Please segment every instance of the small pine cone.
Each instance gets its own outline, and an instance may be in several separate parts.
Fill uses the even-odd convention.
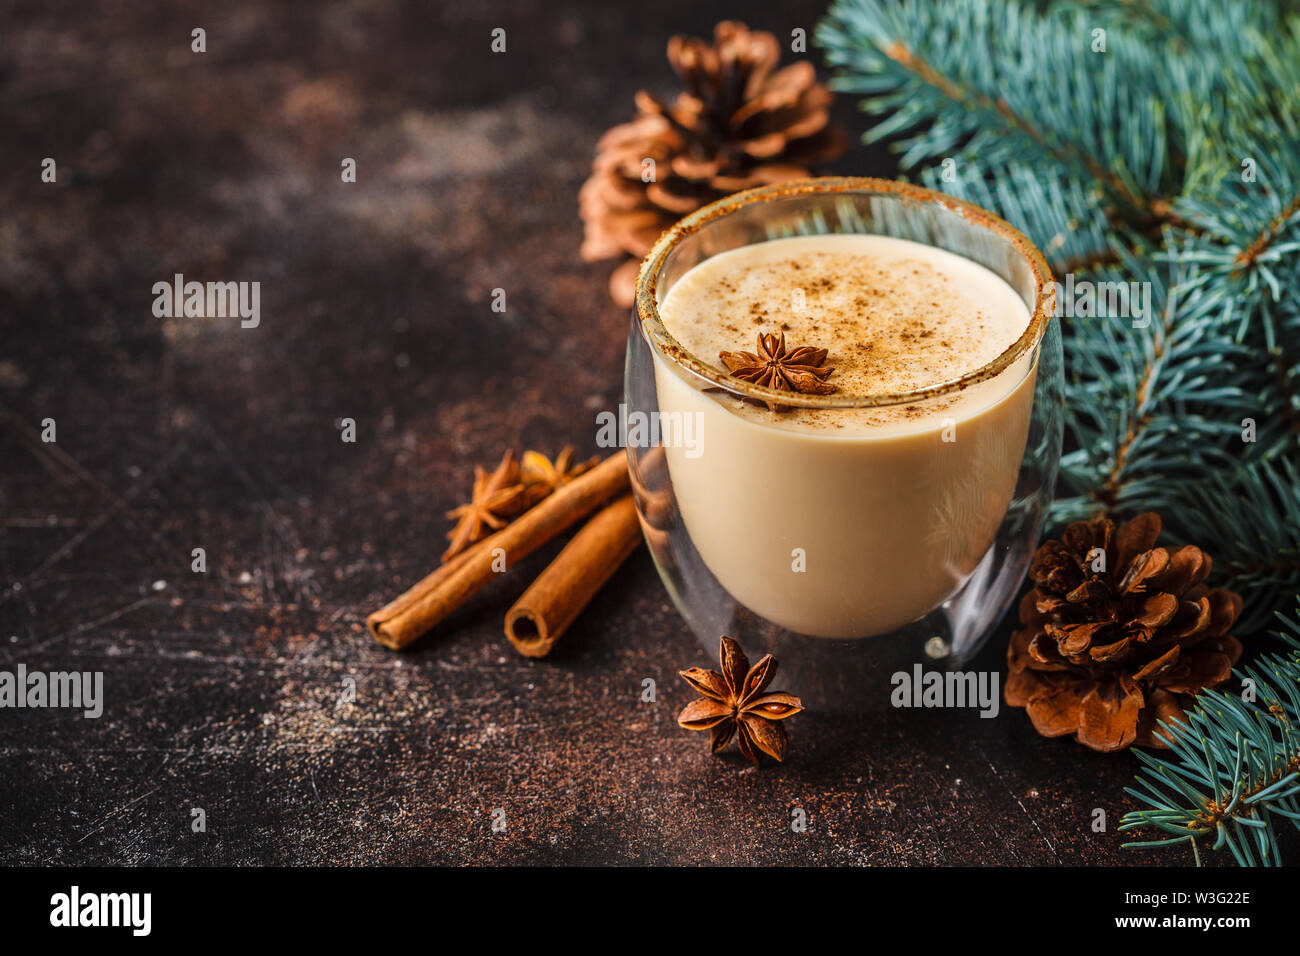
[[[593,171],[579,193],[580,213],[586,227],[580,256],[588,262],[631,255],[610,277],[610,294],[620,306],[632,305],[639,263],[663,231],[686,214],[721,197],[751,187],[811,176],[811,166],[842,156],[848,141],[842,130],[829,124],[830,91],[816,80],[814,67],[804,60],[775,71],[781,52],[774,34],[750,31],[743,23],[727,21],[716,25],[714,43],[675,35],[668,44],[668,59],[686,89],[669,106],[642,90],[637,96],[638,118],[608,130],[598,143]],[[647,183],[649,163],[653,159],[653,179]]]
[[[1115,751],[1134,744],[1164,748],[1166,734],[1157,721],[1186,723],[1184,708],[1196,692],[1225,683],[1242,652],[1241,642],[1228,634],[1243,609],[1237,593],[1203,586],[1212,564],[1210,556],[1193,545],[1171,551],[1154,545],[1162,529],[1159,515],[1148,512],[1117,528],[1107,519],[1071,523],[1060,540],[1048,540],[1037,551],[1028,575],[1034,587],[1023,597],[1019,609],[1022,628],[1014,633],[1008,651],[1009,672],[1004,697],[1010,706],[1024,706],[1038,733],[1050,737],[1069,735],[1096,751]]]

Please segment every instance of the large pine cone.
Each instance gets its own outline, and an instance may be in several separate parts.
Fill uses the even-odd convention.
[[[631,255],[611,276],[610,293],[621,306],[632,305],[639,262],[662,232],[685,214],[726,195],[746,188],[810,176],[810,166],[842,155],[848,142],[840,129],[829,124],[830,90],[816,82],[813,65],[803,60],[773,72],[781,56],[778,42],[770,32],[751,32],[743,23],[727,21],[715,26],[715,42],[675,35],[668,44],[668,59],[686,88],[669,107],[645,91],[637,94],[638,118],[608,130],[598,143],[592,174],[580,190],[579,203],[586,230],[580,254],[586,262]]]
[[[1235,592],[1203,587],[1212,565],[1211,557],[1193,545],[1171,552],[1155,545],[1161,529],[1160,516],[1148,512],[1117,528],[1107,519],[1071,523],[1060,540],[1047,540],[1037,552],[1028,574],[1034,586],[1023,598],[1019,611],[1024,629],[1014,632],[1008,652],[1009,673],[1004,696],[1010,706],[1024,706],[1039,734],[1051,737],[1074,734],[1079,742],[1095,750],[1114,751],[1134,744],[1167,747],[1157,720],[1187,722],[1183,708],[1195,693],[1226,682],[1241,653],[1241,642],[1227,634],[1241,613],[1242,600]]]

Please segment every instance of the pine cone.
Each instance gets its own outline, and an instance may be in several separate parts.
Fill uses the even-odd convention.
[[[842,156],[848,141],[840,128],[829,125],[830,90],[816,82],[814,67],[804,60],[773,72],[780,58],[779,44],[772,33],[750,31],[743,23],[727,21],[717,24],[712,46],[702,39],[676,36],[668,43],[668,59],[686,88],[669,107],[645,91],[637,93],[638,116],[634,121],[614,127],[599,140],[592,173],[579,192],[580,213],[586,228],[580,255],[586,262],[631,255],[611,276],[609,291],[619,305],[632,305],[639,262],[665,229],[689,212],[733,192],[760,185],[808,177],[811,165]],[[645,160],[654,160],[652,182],[650,169]]]
[[[1158,514],[1148,512],[1117,528],[1107,519],[1071,523],[1060,540],[1045,541],[1036,554],[1028,575],[1034,586],[1022,599],[1019,612],[1024,629],[1014,632],[1008,652],[1009,673],[1004,696],[1010,706],[1024,706],[1038,733],[1050,737],[1074,734],[1079,742],[1095,750],[1114,751],[1134,744],[1167,747],[1159,720],[1187,722],[1183,708],[1192,694],[1225,682],[1242,651],[1240,641],[1227,634],[1241,613],[1242,600],[1235,592],[1202,586],[1212,566],[1211,557],[1193,545],[1171,551],[1154,545],[1162,527]]]

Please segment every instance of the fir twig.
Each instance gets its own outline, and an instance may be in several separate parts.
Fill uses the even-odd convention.
[[[1151,751],[1136,751],[1145,773],[1125,792],[1148,806],[1125,814],[1119,827],[1120,832],[1152,827],[1173,835],[1162,839],[1125,843],[1125,847],[1144,848],[1191,842],[1197,864],[1201,864],[1198,842],[1213,839],[1212,850],[1226,848],[1240,865],[1283,865],[1274,822],[1288,821],[1300,827],[1300,652],[1262,654],[1253,665],[1236,672],[1251,694],[1239,696],[1209,690],[1198,695],[1185,723],[1162,723],[1171,737],[1170,758]],[[1280,638],[1300,649],[1300,618],[1283,619]]]

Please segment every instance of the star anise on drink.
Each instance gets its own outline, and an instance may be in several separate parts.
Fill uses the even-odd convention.
[[[575,451],[573,446],[569,445],[564,447],[553,462],[540,452],[530,450],[525,452],[522,459],[522,479],[526,487],[529,505],[534,504],[598,464],[600,460],[599,455],[578,463],[573,462]]]
[[[442,556],[442,561],[447,561],[494,530],[499,530],[527,507],[528,501],[519,463],[512,450],[507,450],[497,468],[490,474],[480,466],[475,467],[475,479],[470,501],[448,512],[447,517],[458,520],[447,536],[450,540],[449,546]]]
[[[680,675],[701,697],[687,705],[678,716],[678,724],[687,730],[712,732],[711,752],[717,754],[736,736],[740,751],[756,766],[760,765],[760,752],[782,762],[787,746],[787,737],[783,726],[777,722],[799,713],[803,708],[799,698],[784,692],[765,692],[777,671],[777,661],[769,653],[751,668],[738,642],[725,635],[720,638],[720,672],[698,668],[679,671]]]
[[[833,393],[836,387],[825,382],[834,369],[825,365],[828,353],[826,349],[803,346],[787,350],[784,332],[778,333],[759,333],[757,337],[758,354],[746,351],[720,351],[719,357],[733,377],[768,388],[823,395]],[[782,405],[768,401],[767,406],[771,411],[781,410]]]

